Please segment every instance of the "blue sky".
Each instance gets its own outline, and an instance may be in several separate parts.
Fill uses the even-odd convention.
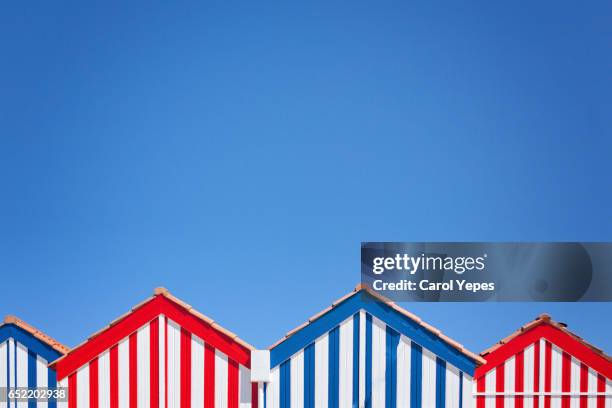
[[[0,271],[2,278],[1,314],[13,313],[73,346],[162,286],[261,348],[354,287],[359,279],[360,241],[565,241],[607,241],[611,240],[612,64],[612,3],[543,2],[503,5],[487,2],[439,7],[411,2],[310,1],[306,4],[235,2],[228,4],[115,3],[4,4],[0,13]],[[545,310],[606,351],[612,350],[610,328],[602,328],[602,317],[612,313],[612,304],[403,304],[409,309],[475,351],[482,350]]]

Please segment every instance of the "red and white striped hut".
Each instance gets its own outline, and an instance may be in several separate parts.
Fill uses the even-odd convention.
[[[58,386],[68,388],[68,402],[57,402],[59,408],[257,408],[257,386],[250,383],[250,355],[253,347],[195,310],[189,305],[172,296],[164,288],[157,288],[152,297],[141,303],[62,357],[50,365],[57,371]]]
[[[477,368],[475,373],[477,408],[612,408],[612,389],[611,385],[612,361],[603,351],[591,345],[567,329],[565,324],[552,321],[549,315],[541,315],[535,320],[529,323],[481,354],[487,363]]]

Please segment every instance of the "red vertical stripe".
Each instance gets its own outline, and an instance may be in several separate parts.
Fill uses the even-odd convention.
[[[228,408],[238,408],[239,382],[239,374],[238,363],[228,358]]]
[[[129,385],[130,389],[129,396],[129,408],[137,408],[137,375],[138,377],[137,368],[137,332],[133,332],[129,337]]]
[[[515,356],[515,392],[524,392],[524,351],[522,350]],[[523,404],[524,398],[522,395],[517,395],[515,399],[515,408],[523,408]]]
[[[544,392],[551,393],[552,368],[552,343],[548,342],[545,342],[545,362],[544,383],[545,381],[544,388]],[[544,401],[544,408],[550,408],[551,404],[551,396],[546,394]]]
[[[180,382],[181,404],[181,408],[191,408],[191,333],[181,327],[180,361],[181,365],[180,370]]]
[[[539,403],[540,399],[538,395],[540,391],[539,387],[540,379],[540,342],[536,341],[534,345],[534,382],[533,387],[534,391],[533,406],[534,408],[538,408],[540,404]]]
[[[567,352],[563,352],[562,357],[562,392],[571,392],[571,356]],[[561,408],[570,408],[570,395],[564,395],[561,399]]]
[[[504,393],[505,371],[505,362],[496,368],[496,380],[495,391],[498,393]],[[495,397],[496,403],[496,408],[504,408],[504,395],[498,395]]]
[[[118,408],[119,404],[118,379],[118,346],[116,345],[110,349],[110,408]]]
[[[68,385],[69,389],[68,398],[68,408],[77,408],[77,376],[75,372],[68,377]]]
[[[204,408],[214,408],[215,406],[215,351],[213,347],[205,343],[205,370],[204,393]]]
[[[480,392],[485,392],[485,384],[486,386],[485,380],[486,374],[477,379],[477,392],[482,393]],[[485,406],[485,397],[481,395],[477,395],[477,408],[484,408]]]
[[[206,357],[206,344],[204,344],[204,352],[203,365],[204,365],[203,369],[204,375],[202,387],[203,407],[207,407],[206,396],[207,395],[206,388],[206,366],[207,362]]]
[[[89,363],[89,408],[98,408],[98,391],[99,393],[98,386],[98,358],[96,358]]]
[[[598,374],[597,377],[597,392],[600,393],[604,393],[606,388],[606,379],[602,374]],[[597,408],[605,408],[605,401],[606,397],[602,395],[598,396],[597,397]]]
[[[258,384],[254,382],[252,383],[251,384],[251,408],[258,408]]]
[[[150,395],[150,406],[153,408],[159,408],[159,319],[156,318],[150,322]]]
[[[580,374],[580,392],[588,392],[588,367],[583,363],[581,363]],[[581,394],[580,399],[580,408],[587,408],[588,406],[588,397]]]

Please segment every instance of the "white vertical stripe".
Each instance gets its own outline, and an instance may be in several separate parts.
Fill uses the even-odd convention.
[[[597,390],[597,373],[593,370],[590,368],[588,368],[588,389],[589,393],[595,393]],[[589,396],[588,399],[588,408],[596,408],[597,406],[597,399],[594,395],[593,397]]]
[[[265,402],[264,401],[264,383],[260,382],[258,383],[257,384],[257,394],[256,398],[258,399],[258,407],[264,407]]]
[[[67,389],[68,385],[68,379],[67,377],[57,382],[58,390],[62,390],[68,394],[71,391]],[[57,408],[67,408],[68,404],[67,403],[68,398],[64,398],[59,398],[57,401]]]
[[[8,340],[9,356],[9,377],[8,381],[10,389],[14,389],[15,385],[15,343],[12,338]],[[9,405],[14,407],[14,402]],[[10,403],[14,399],[9,399],[8,399]]]
[[[48,361],[40,356],[37,356],[36,361],[36,387],[44,388],[48,386]],[[39,408],[48,408],[48,402],[44,401],[39,401],[36,406]]]
[[[118,380],[119,408],[129,408],[129,399],[130,395],[129,382],[129,337],[121,341],[118,345]],[[80,391],[80,386],[76,389]]]
[[[360,311],[360,317],[359,321],[360,323],[359,334],[360,338],[359,345],[360,345],[359,354],[359,407],[365,407],[365,343],[366,335],[365,331],[366,323],[366,314],[364,311]]]
[[[504,365],[504,392],[515,392],[515,370],[516,360],[515,356],[513,356],[507,360]],[[514,401],[515,397],[511,396],[506,396],[504,399],[504,408],[514,408]]]
[[[571,392],[575,392],[576,393],[580,392],[580,361],[572,357],[571,360],[571,374],[570,381],[571,379],[570,388]],[[579,408],[580,399],[576,396],[570,398],[570,408]]]
[[[552,344],[552,353],[551,376],[551,392],[562,392],[562,350]],[[553,396],[551,399],[551,408],[561,408],[561,396]]]
[[[447,362],[446,367],[446,379],[445,402],[445,408],[459,408],[459,397],[460,393],[459,384],[459,377],[460,373],[458,369]]]
[[[20,343],[16,342],[17,363],[17,382],[16,387],[22,387],[27,388],[28,384],[28,351],[26,347]],[[17,408],[27,408],[28,404],[25,400],[17,402]]]
[[[410,384],[411,362],[411,343],[410,339],[401,334],[398,346],[397,359],[397,386],[396,390],[397,394],[397,400],[396,404],[398,408],[406,408],[410,406]]]
[[[8,387],[7,380],[7,369],[8,363],[7,354],[8,342],[4,342],[0,344],[0,387]],[[7,408],[7,401],[0,401],[0,408]]]
[[[223,353],[215,349],[215,408],[227,408],[228,404],[228,357]]]
[[[270,382],[266,383],[266,408],[278,408],[280,396],[279,395],[279,368],[278,366],[272,369],[271,368]]]
[[[315,408],[327,408],[328,402],[328,334],[326,334],[315,341]]]
[[[612,395],[612,382],[610,379],[606,379],[606,392],[608,395],[605,400],[605,407],[608,408],[612,408],[612,397],[609,395]]]
[[[302,349],[290,359],[290,394],[291,408],[302,408],[304,400],[304,353]]]
[[[551,357],[552,355],[551,374],[551,392],[562,392],[562,362],[563,354],[562,350],[552,344]],[[555,399],[553,397],[553,405]]]
[[[89,407],[89,366],[90,365],[86,364],[78,370],[76,374],[77,390],[77,406],[82,408]]]
[[[353,369],[353,315],[340,324],[339,330],[339,400],[339,408],[352,408],[352,391]],[[291,408],[294,408],[293,404]]]
[[[167,380],[168,396],[167,396],[169,408],[180,408],[180,352],[181,354],[180,345],[181,330],[179,325],[168,319],[167,331],[168,330],[167,336],[168,346],[167,344],[168,355],[167,368],[168,376]]]
[[[252,396],[252,389],[250,379],[250,370],[243,366],[239,364],[239,408],[250,408],[251,404]]]
[[[48,362],[42,356],[36,356],[36,387],[48,387]]]
[[[534,359],[534,352],[535,348],[534,343],[525,348],[524,353],[524,367],[523,371],[524,375],[524,392],[533,392],[534,388],[534,372],[535,368]],[[523,400],[524,400],[524,408],[533,408],[533,396],[525,396]]]
[[[473,394],[475,383],[472,377],[465,373],[463,373],[463,380],[462,378],[463,386],[463,398],[462,403],[463,401],[462,408],[472,408],[476,406],[475,402],[475,398]]]
[[[544,397],[540,394],[544,392],[545,376],[545,362],[546,346],[546,342],[544,338],[540,339],[539,354],[539,362],[534,362],[539,364],[539,391],[540,395],[538,397],[538,403],[540,408],[544,407]]]
[[[204,403],[204,341],[198,337],[192,334],[191,339],[191,408],[202,408]]]
[[[430,351],[423,348],[422,357],[422,407],[436,407],[436,356]]]
[[[138,330],[137,335],[137,407],[150,407],[150,325],[148,324]]]
[[[99,404],[99,408],[110,408],[110,354],[108,350],[99,356],[98,361],[98,386]]]
[[[372,333],[372,408],[385,408],[385,380],[386,354],[386,325],[380,320],[373,316]]]
[[[154,408],[165,408],[165,397],[166,393],[165,378],[166,363],[165,350],[165,317],[161,315],[158,322],[159,336],[159,402],[159,407],[151,407]]]
[[[496,369],[491,369],[485,376],[485,391],[488,393],[495,392],[496,386]],[[485,408],[495,408],[495,397],[486,396],[485,399]]]

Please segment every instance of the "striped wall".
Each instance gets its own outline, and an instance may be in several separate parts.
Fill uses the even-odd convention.
[[[0,388],[7,388],[7,392],[17,387],[33,389],[38,388],[55,388],[56,384],[56,379],[55,372],[47,367],[48,361],[25,345],[17,341],[13,338],[9,338],[0,344]],[[7,401],[0,401],[0,408],[55,408],[57,403],[53,400],[46,402],[37,402],[33,400],[30,402],[18,402],[10,399]]]
[[[123,339],[59,382],[60,386],[68,387],[69,393],[68,401],[58,403],[59,408],[194,408],[257,408],[256,387],[250,384],[250,371],[167,317],[161,315]]]
[[[464,373],[370,314],[362,310],[347,319],[272,369],[270,383],[266,384],[264,394],[265,408],[418,408],[470,408],[474,406],[472,391],[472,377]]]
[[[612,408],[612,382],[557,346],[541,338],[477,379],[477,408]]]

